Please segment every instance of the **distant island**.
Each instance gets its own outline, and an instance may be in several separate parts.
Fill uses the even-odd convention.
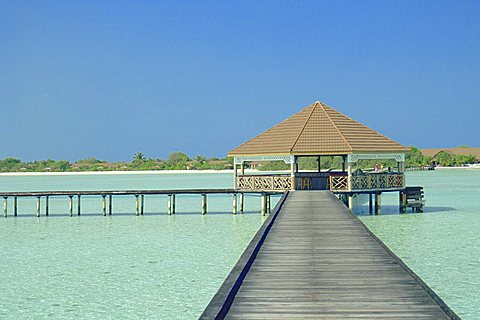
[[[102,171],[135,171],[158,170],[228,170],[233,168],[233,158],[226,157],[222,158],[210,158],[200,155],[193,158],[182,152],[172,152],[167,159],[161,159],[147,158],[143,153],[139,152],[134,154],[131,161],[110,162],[92,158],[83,159],[72,163],[66,160],[44,160],[25,162],[15,158],[6,158],[0,161],[0,172],[79,172]],[[406,157],[406,164],[407,168],[415,167],[442,166],[448,167],[461,166],[480,162],[480,148],[463,147],[440,149],[420,149],[416,147],[411,147],[411,151]],[[281,170],[288,170],[289,166],[280,161],[272,162],[251,163],[250,168],[264,171]],[[341,158],[325,156],[322,160],[322,168],[327,169],[331,168],[338,169],[342,167]],[[317,168],[316,158],[299,158],[299,168],[307,170],[313,170]],[[375,160],[368,160],[359,165],[364,168],[371,168],[375,166]],[[386,168],[395,166],[395,162],[383,161],[382,165]]]

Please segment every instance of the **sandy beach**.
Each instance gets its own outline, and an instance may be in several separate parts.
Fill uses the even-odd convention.
[[[71,172],[10,172],[0,173],[0,176],[51,176],[86,175],[139,175],[162,174],[199,174],[197,173],[206,174],[212,174],[233,173],[233,170],[147,170],[143,171],[93,171]],[[253,172],[257,170],[245,170],[247,173],[248,171]]]

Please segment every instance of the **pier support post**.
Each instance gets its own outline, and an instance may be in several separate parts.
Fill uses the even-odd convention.
[[[206,194],[202,194],[201,197],[202,195],[202,215],[205,215],[207,212],[207,199]]]
[[[102,208],[103,216],[106,216],[106,195],[102,195]]]
[[[17,202],[17,197],[14,197],[14,216],[17,216],[18,211]]]
[[[240,207],[239,209],[242,214],[244,210],[244,208],[245,195],[244,193],[240,193]]]
[[[141,198],[141,209],[140,211],[141,215],[144,215],[144,196],[142,193]]]
[[[112,215],[112,195],[109,195],[109,215]]]
[[[406,212],[407,200],[407,196],[405,192],[400,191],[399,194],[399,211],[400,213],[404,213]]]
[[[232,213],[235,214],[237,213],[237,195],[235,192],[233,195],[233,208]]]
[[[272,196],[268,195],[266,197],[266,213],[269,214],[271,213],[271,204],[270,199],[271,201],[271,197]]]
[[[140,215],[139,214],[139,195],[135,195],[135,208],[136,216]]]
[[[71,195],[69,195],[69,212],[70,216],[73,216],[73,196]]]
[[[4,197],[4,217],[6,218],[8,215],[8,203],[7,201],[8,197]]]
[[[176,212],[176,195],[174,194],[172,194],[172,203],[171,201],[172,207],[172,214],[175,214]]]
[[[40,217],[41,209],[41,197],[37,197],[37,212],[36,216],[39,217]]]
[[[376,193],[375,196],[375,215],[380,215],[382,214],[381,199],[381,195],[380,193]]]
[[[348,208],[351,210],[353,210],[353,194],[349,193],[351,194],[348,194]]]
[[[167,210],[168,214],[171,215],[172,213],[172,195],[168,195]]]
[[[373,197],[372,193],[369,193],[369,214],[372,214],[373,212]]]
[[[79,217],[81,213],[81,195],[76,196],[78,197],[77,208],[77,213]]]
[[[45,201],[45,215],[48,216],[49,214],[49,196],[46,196],[45,199],[46,203]]]
[[[265,194],[262,194],[261,197],[261,214],[264,215],[266,214],[266,198]]]

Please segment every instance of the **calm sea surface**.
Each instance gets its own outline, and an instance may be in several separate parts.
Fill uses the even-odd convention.
[[[200,216],[200,196],[177,196],[177,215],[166,216],[167,198],[160,196],[148,196],[145,203],[145,216],[135,217],[135,197],[114,197],[113,216],[102,217],[101,197],[82,198],[82,216],[68,217],[68,197],[50,199],[50,217],[44,217],[44,203],[42,203],[42,217],[35,218],[36,200],[18,199],[19,217],[13,218],[13,200],[9,199],[9,218],[0,220],[0,319],[62,319],[66,318],[95,319],[135,318],[140,319],[194,319],[199,316],[264,220],[259,213],[260,201],[259,197],[247,197],[245,214],[231,215],[231,197],[210,195],[208,202],[208,215]],[[398,215],[398,194],[383,196],[384,214],[380,216],[368,216],[366,207],[360,206],[355,209],[365,223],[464,319],[480,319],[480,170],[446,170],[433,172],[407,173],[407,184],[424,186],[427,203],[426,213]],[[231,174],[162,174],[156,175],[21,176],[0,176],[0,191],[127,189],[220,188],[232,187]]]
[[[412,269],[463,319],[480,319],[480,170],[467,170],[446,169],[433,172],[412,172],[407,174],[407,185],[424,185],[426,202],[425,213],[417,214],[387,214],[398,211],[398,193],[383,197],[382,204],[386,205],[383,216],[361,216],[362,221]],[[367,211],[367,207],[360,207],[355,210],[361,213]]]
[[[231,196],[208,196],[208,215],[201,216],[201,196],[177,196],[175,216],[166,215],[167,200],[165,196],[149,196],[145,198],[145,216],[135,217],[135,197],[113,197],[113,216],[103,217],[101,197],[82,197],[82,216],[68,217],[68,197],[50,199],[50,217],[44,217],[44,203],[42,203],[42,216],[36,219],[36,200],[18,199],[19,217],[13,217],[13,200],[9,199],[9,218],[0,220],[0,319],[123,319],[195,319],[200,315],[265,219],[259,213],[260,197],[246,197],[246,214],[231,215]],[[185,188],[232,187],[232,176],[228,174],[164,174],[156,175],[27,176],[0,176],[0,191],[61,190],[163,189]]]

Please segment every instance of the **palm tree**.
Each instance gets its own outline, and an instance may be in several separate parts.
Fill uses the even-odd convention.
[[[136,153],[135,153],[133,157],[133,161],[144,161],[145,159],[145,157],[143,153],[139,152],[138,152]]]

